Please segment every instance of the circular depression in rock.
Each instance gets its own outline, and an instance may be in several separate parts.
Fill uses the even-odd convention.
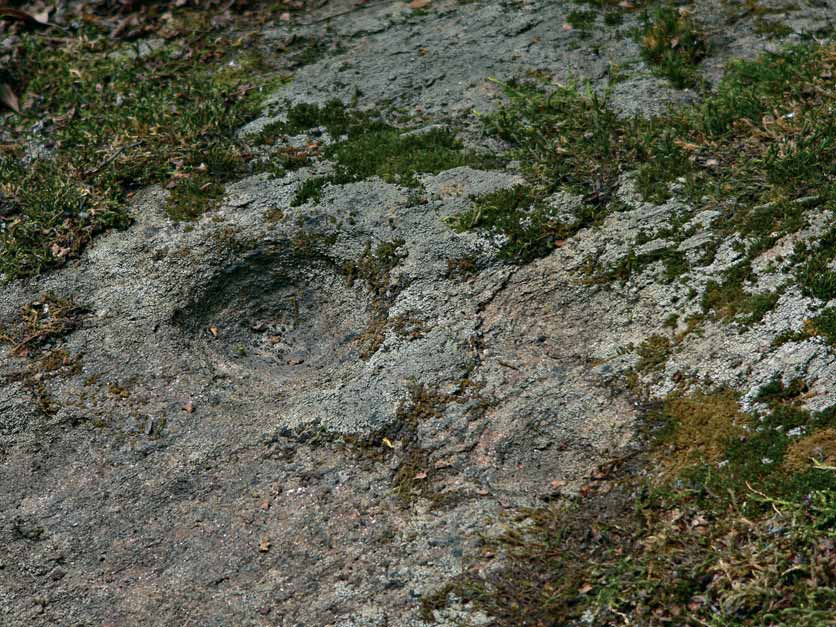
[[[269,251],[257,251],[219,271],[191,304],[176,314],[173,320],[191,337],[205,343],[214,361],[223,363],[232,368],[269,372],[271,377],[307,377],[358,360],[358,340],[370,322],[370,313],[366,295],[338,272],[336,264],[319,257],[301,257],[297,254]]]

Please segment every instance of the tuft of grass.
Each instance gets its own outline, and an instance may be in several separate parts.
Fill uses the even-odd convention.
[[[17,62],[6,69],[17,92],[33,94],[15,133],[16,143],[7,144],[0,155],[0,189],[14,212],[0,211],[0,271],[8,280],[30,276],[55,268],[78,256],[97,234],[107,230],[124,228],[130,223],[124,206],[134,190],[154,183],[171,188],[168,210],[173,219],[193,219],[212,207],[222,195],[223,183],[247,171],[248,149],[234,137],[237,129],[257,113],[260,97],[245,80],[261,60],[222,36],[193,34],[143,55],[129,54],[104,33],[88,27],[79,36],[57,40],[32,33],[23,35]],[[26,153],[38,143],[44,147],[33,161]],[[237,65],[225,64],[232,54],[236,57]],[[26,130],[39,119],[36,132]]]
[[[572,28],[578,30],[583,36],[588,35],[594,26],[598,16],[598,12],[587,9],[577,9],[569,12],[567,16],[566,21]]]
[[[637,370],[642,371],[654,370],[663,367],[671,354],[672,344],[669,338],[658,335],[652,335],[642,342],[638,348],[637,353],[640,358],[636,366]]]
[[[43,350],[57,340],[73,331],[79,325],[85,310],[71,300],[60,298],[50,294],[44,294],[37,300],[24,306],[21,310],[16,324],[9,328],[0,327],[0,343],[9,345],[11,354],[20,357],[40,354]]]
[[[708,51],[707,39],[698,26],[689,16],[686,9],[667,6],[659,6],[646,13],[643,27],[639,39],[644,59],[675,86],[680,88],[699,85],[695,67],[705,58]]]
[[[563,222],[553,215],[553,211],[536,195],[530,187],[517,186],[510,189],[501,190],[476,199],[471,209],[450,218],[447,222],[454,230],[461,232],[477,229],[486,231],[495,237],[502,257],[512,261],[525,263],[544,256],[553,250],[558,243],[589,223],[592,212],[570,223]]]

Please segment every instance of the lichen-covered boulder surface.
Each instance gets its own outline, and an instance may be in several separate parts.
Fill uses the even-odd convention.
[[[833,625],[836,604],[836,323],[836,117],[836,44],[832,43],[833,0],[709,0],[697,3],[517,0],[330,2],[173,4],[141,13],[47,13],[55,27],[18,22],[6,42],[5,89],[19,101],[6,118],[0,178],[0,601],[0,624],[11,626],[240,625],[366,627],[614,625]]]

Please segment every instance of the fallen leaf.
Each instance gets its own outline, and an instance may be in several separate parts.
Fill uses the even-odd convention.
[[[426,471],[419,471],[414,477],[414,479],[419,480],[426,479],[428,475]]]
[[[586,594],[593,589],[592,585],[588,583],[584,583],[577,591],[581,594]]]
[[[610,473],[610,469],[605,466],[601,466],[592,471],[591,478],[595,480],[603,480],[609,477]]]
[[[395,448],[393,443],[388,438],[384,437],[381,442],[388,447],[392,449],[394,449]]]
[[[699,145],[694,143],[683,141],[685,140],[676,139],[678,140],[674,140],[674,143],[685,150],[690,151],[694,151],[699,149]]]
[[[212,325],[208,328],[208,330],[214,337],[218,337],[219,332],[216,326]]]
[[[262,537],[259,543],[259,547],[258,547],[260,552],[268,552],[270,548],[271,544],[269,538],[265,537]]]
[[[20,20],[28,24],[42,26],[47,24],[47,20],[41,21],[39,20],[40,13],[36,16],[23,11],[7,7],[0,7],[0,17],[8,17],[14,19]]]
[[[412,0],[409,4],[410,9],[420,9],[430,4],[431,0]]]
[[[75,115],[76,111],[76,107],[72,107],[64,114],[59,116],[55,116],[51,119],[57,124],[63,123],[67,121],[72,119]]]
[[[57,243],[53,243],[50,250],[53,257],[60,259],[65,257],[70,253],[70,249],[59,246]]]
[[[49,15],[52,9],[51,8],[47,8],[42,11],[38,13],[33,14],[32,17],[35,21],[43,25],[48,25]]]
[[[564,480],[552,480],[550,483],[550,487],[555,490],[557,490],[565,486],[568,483]]]
[[[266,498],[261,502],[261,506],[260,506],[263,511],[265,511],[269,510],[270,506],[270,500]]]
[[[184,411],[190,414],[194,412],[194,406],[192,402],[193,401],[189,401],[182,407],[183,411]]]
[[[2,83],[0,86],[0,101],[10,109],[19,114],[20,112],[18,98],[10,86],[6,83]]]

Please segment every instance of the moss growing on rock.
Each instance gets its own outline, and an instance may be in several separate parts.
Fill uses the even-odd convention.
[[[129,222],[124,206],[134,190],[153,183],[172,188],[168,209],[174,219],[193,219],[212,207],[222,195],[224,183],[246,171],[247,150],[234,136],[238,128],[257,112],[259,98],[244,81],[248,70],[261,61],[223,37],[182,36],[175,44],[149,47],[147,55],[129,54],[105,34],[89,28],[79,35],[58,41],[38,34],[24,34],[18,62],[9,69],[17,90],[39,95],[23,113],[27,124],[37,120],[51,120],[32,135],[22,126],[16,132],[17,143],[6,145],[0,159],[0,188],[13,212],[0,211],[0,272],[8,279],[30,276],[58,266],[78,255],[97,233],[114,228],[124,228]],[[233,67],[222,62],[229,53],[236,54],[237,64]],[[30,153],[39,144],[36,156]]]
[[[296,206],[320,199],[322,190],[327,184],[340,185],[376,177],[388,182],[412,188],[419,187],[418,175],[435,173],[465,165],[479,167],[496,163],[495,159],[465,150],[451,129],[440,127],[409,129],[399,128],[385,121],[379,112],[354,110],[338,101],[331,101],[323,105],[299,103],[288,110],[286,121],[273,123],[261,131],[256,141],[260,143],[273,143],[278,137],[301,134],[316,135],[326,130],[334,141],[318,154],[334,164],[334,172],[330,175],[306,179],[299,188],[292,204]]]
[[[452,598],[470,603],[502,625],[582,624],[602,627],[617,624],[827,625],[836,597],[834,591],[832,523],[836,518],[836,476],[831,469],[836,442],[833,410],[814,415],[775,402],[766,417],[743,415],[733,392],[720,390],[673,396],[653,416],[655,442],[644,460],[634,465],[624,461],[598,469],[579,496],[543,508],[522,510],[506,520],[506,533],[485,540],[483,555],[472,570],[425,598],[424,616],[430,618]],[[496,555],[503,555],[502,563],[488,566]],[[797,438],[805,428],[811,435]]]

